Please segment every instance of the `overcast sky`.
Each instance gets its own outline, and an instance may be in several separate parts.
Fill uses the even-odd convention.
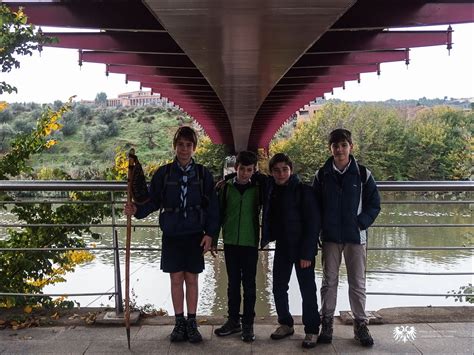
[[[381,65],[381,76],[372,73],[361,75],[361,83],[347,81],[345,90],[335,89],[333,96],[327,94],[325,98],[338,98],[349,101],[377,101],[395,99],[441,98],[446,97],[463,98],[474,97],[474,23],[465,25],[453,25],[453,48],[449,56],[445,46],[441,46],[412,49],[410,53],[410,64],[407,68],[404,62],[386,63]],[[83,63],[81,68],[78,64],[78,50],[45,48],[41,54],[36,53],[31,57],[21,57],[21,67],[9,73],[1,73],[1,80],[18,87],[18,94],[8,94],[0,95],[0,101],[49,103],[55,100],[65,101],[69,96],[77,95],[77,99],[93,100],[98,92],[105,92],[108,98],[115,98],[119,93],[138,90],[139,84],[131,82],[125,85],[125,76],[121,74],[110,74],[107,78],[104,64]],[[429,28],[445,30],[447,26]]]

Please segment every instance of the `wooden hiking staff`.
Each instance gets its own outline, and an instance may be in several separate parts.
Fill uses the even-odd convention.
[[[126,233],[125,261],[125,316],[124,318],[126,330],[128,349],[130,349],[130,258],[131,236],[131,216],[127,214]],[[133,148],[129,150],[128,163],[127,186],[127,204],[130,204],[132,201],[132,184],[133,170],[135,163],[134,157],[135,153]]]

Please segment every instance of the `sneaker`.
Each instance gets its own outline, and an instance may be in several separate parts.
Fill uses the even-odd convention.
[[[245,342],[251,342],[255,340],[255,336],[253,326],[253,324],[243,324],[242,327],[242,332],[241,339]]]
[[[307,333],[309,334],[306,334],[304,339],[302,343],[302,347],[305,348],[314,348],[316,345],[318,339],[318,335],[317,334],[313,334]]]
[[[240,321],[230,318],[229,318],[223,326],[214,330],[214,333],[219,336],[226,336],[235,333],[241,332],[242,330],[241,326]]]
[[[187,340],[187,335],[186,328],[187,324],[185,318],[181,317],[176,319],[175,327],[174,328],[170,336],[171,343],[172,342],[181,342]]]
[[[366,346],[373,346],[374,342],[372,337],[366,324],[365,321],[359,322],[356,321],[354,324],[354,339],[360,342],[361,345]]]
[[[322,317],[321,323],[322,327],[318,340],[319,343],[330,343],[332,342],[333,328],[333,324],[334,318],[332,317]]]
[[[197,343],[202,341],[202,336],[199,331],[197,323],[195,318],[191,318],[187,320],[186,330],[189,343]]]
[[[271,339],[278,340],[291,335],[294,334],[294,328],[287,325],[280,325],[271,335]]]

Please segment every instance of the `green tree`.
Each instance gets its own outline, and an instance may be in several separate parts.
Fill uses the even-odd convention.
[[[14,134],[14,131],[10,124],[6,123],[2,123],[4,124],[0,124],[0,151],[6,151],[8,148],[8,143],[10,139]]]
[[[0,64],[2,72],[9,72],[14,68],[20,68],[20,62],[15,55],[32,55],[34,50],[41,50],[42,44],[51,43],[54,39],[44,37],[41,32],[37,31],[34,25],[27,23],[27,17],[22,8],[15,12],[11,11],[11,9],[4,4],[0,4]],[[7,93],[17,92],[17,89],[4,81],[0,81],[0,94]]]
[[[96,94],[95,102],[96,104],[102,106],[106,106],[107,104],[107,96],[105,92],[100,92]]]
[[[91,127],[84,127],[82,132],[83,136],[83,141],[88,144],[91,151],[96,153],[100,152],[100,146],[103,140],[107,137],[108,133],[108,126],[103,124],[99,124]]]
[[[205,166],[213,173],[214,177],[221,177],[223,172],[224,162],[226,155],[225,146],[221,144],[214,144],[208,136],[203,136],[205,137],[200,138],[196,151],[195,155],[197,162]]]

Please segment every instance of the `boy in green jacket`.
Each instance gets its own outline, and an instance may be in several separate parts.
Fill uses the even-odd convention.
[[[237,175],[232,179],[228,180],[220,190],[219,197],[225,260],[228,278],[228,320],[223,326],[215,330],[215,335],[224,336],[242,331],[241,339],[246,342],[252,342],[255,338],[253,327],[255,313],[256,291],[256,273],[258,257],[260,194],[260,189],[256,181],[251,181],[251,176],[256,172],[257,157],[253,152],[243,151],[237,155],[235,167]],[[240,319],[241,283],[243,287],[243,307],[242,326]]]

